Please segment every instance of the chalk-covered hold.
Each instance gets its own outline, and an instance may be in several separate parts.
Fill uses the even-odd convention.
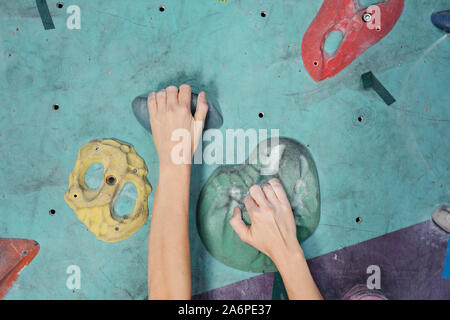
[[[433,213],[432,218],[435,223],[445,231],[450,234],[450,206],[448,205],[440,205]]]

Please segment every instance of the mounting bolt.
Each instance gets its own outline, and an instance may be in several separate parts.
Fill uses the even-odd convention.
[[[362,15],[362,20],[367,23],[371,21],[372,19],[372,15],[369,13],[364,13],[363,17]]]

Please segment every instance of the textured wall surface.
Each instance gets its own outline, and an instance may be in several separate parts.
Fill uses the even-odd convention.
[[[292,138],[308,146],[317,166],[321,190],[321,219],[318,230],[302,245],[308,257],[315,257],[428,220],[436,206],[449,201],[450,117],[449,73],[450,39],[430,23],[430,13],[449,8],[446,0],[425,1],[406,0],[404,12],[391,32],[336,76],[319,83],[314,82],[305,70],[301,58],[301,38],[320,7],[321,1],[284,0],[282,5],[270,0],[227,0],[106,1],[68,0],[60,10],[54,0],[47,0],[56,29],[45,31],[34,0],[0,1],[0,237],[33,239],[40,243],[40,252],[15,283],[5,298],[120,299],[143,299],[147,294],[147,243],[150,218],[136,235],[118,243],[101,242],[82,224],[63,198],[80,147],[92,139],[115,138],[133,145],[149,168],[148,180],[155,187],[158,176],[157,159],[151,136],[135,121],[130,105],[135,96],[169,83],[189,82],[196,90],[202,89],[219,101],[224,119],[223,128],[280,128],[280,135]],[[193,290],[196,294],[247,279],[256,275],[232,269],[215,260],[204,248],[196,230],[195,209],[199,191],[216,166],[196,165],[193,170],[190,207]],[[372,91],[363,91],[359,76],[370,70],[398,101],[389,107]],[[77,264],[81,270],[81,289],[73,292],[66,287],[66,267]],[[81,8],[81,30],[68,30],[66,9],[72,3]],[[261,10],[268,12],[264,19],[260,14]],[[161,4],[165,6],[165,12],[158,11]],[[148,202],[153,202],[153,191]]]

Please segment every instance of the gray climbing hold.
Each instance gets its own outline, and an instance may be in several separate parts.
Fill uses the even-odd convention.
[[[450,234],[450,206],[446,205],[440,205],[433,213],[432,218],[435,223],[445,231]]]
[[[147,105],[147,100],[148,94],[137,96],[133,101],[132,106],[133,112],[138,121],[145,129],[151,133],[150,118]],[[208,112],[205,121],[204,130],[212,128],[220,128],[223,123],[223,119],[220,113],[218,108],[216,107],[217,103],[212,103],[208,100]],[[197,106],[197,101],[198,95],[192,92],[191,99],[191,113],[194,114]]]

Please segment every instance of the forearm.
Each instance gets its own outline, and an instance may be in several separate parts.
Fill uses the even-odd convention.
[[[172,166],[170,167],[160,167],[159,179],[155,196],[151,222],[148,252],[148,279],[149,299],[191,299],[191,287],[189,241],[189,196],[190,166]]]
[[[281,275],[288,295],[290,300],[322,300],[323,298],[319,291],[311,274],[302,250],[300,249],[290,253],[284,253],[278,257],[275,258],[274,261]]]

